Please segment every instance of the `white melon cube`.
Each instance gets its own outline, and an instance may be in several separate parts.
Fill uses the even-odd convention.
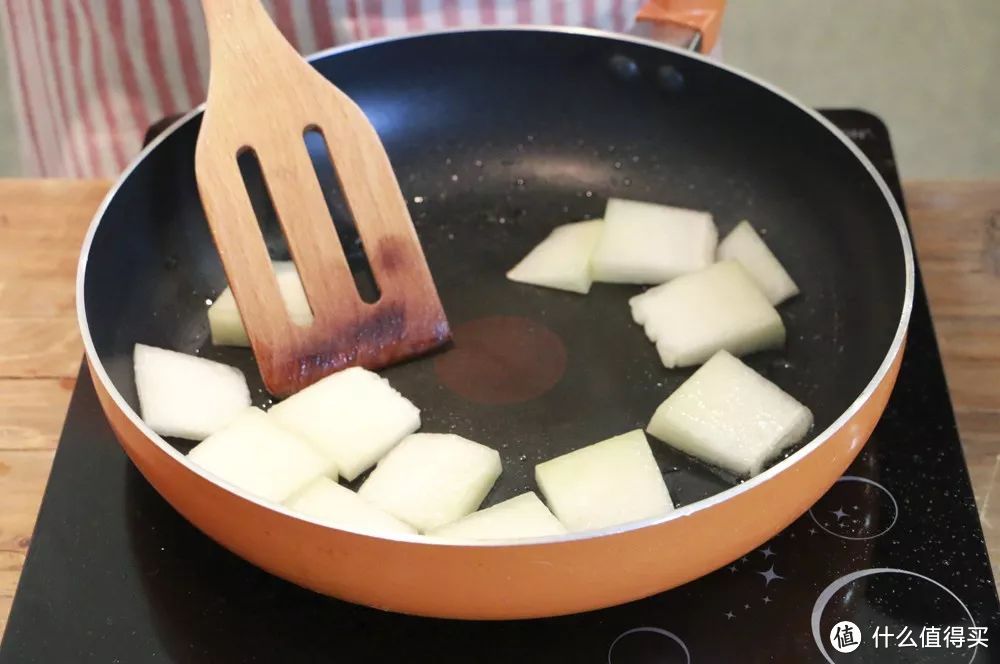
[[[734,261],[724,261],[694,274],[688,274],[632,298],[630,304],[634,320],[644,327],[647,337],[655,343],[662,362],[666,368],[690,366],[704,362],[721,349],[740,355],[764,349],[782,347],[785,339],[785,329],[779,314],[742,267]]]
[[[799,289],[782,265],[760,237],[748,221],[743,220],[719,244],[717,254],[719,260],[735,260],[742,265],[771,303],[775,305],[799,293]]]
[[[499,453],[491,448],[453,434],[414,434],[407,437],[381,460],[358,492],[361,497],[421,531],[426,532],[455,521],[477,509],[501,473],[501,463]]]
[[[513,281],[575,292],[585,294],[589,292],[592,282],[590,265],[593,252],[603,228],[603,220],[593,220],[562,225],[554,229],[547,238],[539,244],[513,268],[507,274],[507,278]]]
[[[673,504],[662,476],[643,432],[637,429],[566,454],[537,465],[535,469],[536,481],[549,506],[558,519],[571,531],[582,531],[602,528],[664,515],[673,509]]]
[[[388,534],[416,534],[415,529],[367,502],[351,490],[326,477],[320,477],[301,489],[285,501],[286,507],[334,527],[346,527],[377,535]]]
[[[642,202],[611,198],[608,202],[604,218],[604,228],[592,258],[591,269],[594,281],[619,283],[660,284],[683,274],[703,269],[713,262],[718,238],[717,230],[710,213]]]
[[[657,408],[647,428],[651,435],[686,453],[743,477],[759,474],[765,463],[786,448],[802,440],[812,426],[813,416],[809,409],[729,353],[720,351],[701,367]]]
[[[527,492],[488,508],[473,513],[455,522],[435,530],[428,534],[444,538],[480,540],[525,538],[564,534],[568,531],[533,492]]]
[[[269,413],[280,425],[309,441],[335,461],[342,476],[351,481],[374,464],[407,435],[417,430],[420,425],[420,410],[390,386],[389,382],[378,375],[362,368],[355,367],[338,372],[324,378],[272,407]]]
[[[227,286],[207,310],[212,343],[217,345],[249,347],[250,343],[231,288]],[[303,326],[310,326],[313,321],[313,315],[299,276],[293,262],[289,261],[274,261],[272,264],[280,292],[292,323]]]
[[[158,434],[196,440],[202,440],[223,428],[251,404],[249,390],[243,373],[234,367],[195,356],[137,343],[133,355],[135,380],[142,420]]]
[[[282,502],[298,490],[321,476],[336,477],[337,470],[335,464],[305,441],[281,428],[262,411],[256,408],[247,408],[229,426],[209,437],[190,450],[188,457],[192,462],[245,491],[267,500]]]

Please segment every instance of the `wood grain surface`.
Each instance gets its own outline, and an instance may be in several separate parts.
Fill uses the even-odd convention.
[[[41,180],[0,180],[0,632],[4,626],[32,533],[37,512],[82,354],[75,314],[75,274],[81,243],[91,218],[110,183],[103,181]]]
[[[5,626],[7,614],[25,556],[82,352],[76,326],[74,307],[75,271],[80,245],[90,219],[108,186],[106,181],[33,180],[0,180],[0,633]],[[904,192],[965,451],[996,576],[1000,569],[1000,446],[1000,181],[968,182],[907,182]]]

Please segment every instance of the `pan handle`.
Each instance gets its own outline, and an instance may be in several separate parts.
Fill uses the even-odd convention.
[[[711,53],[717,43],[725,7],[726,0],[648,0],[638,11],[632,33],[643,37],[682,46],[706,54]]]
[[[145,133],[142,145],[145,147],[154,139],[172,124],[183,116],[183,114],[174,114],[165,117],[150,125]]]

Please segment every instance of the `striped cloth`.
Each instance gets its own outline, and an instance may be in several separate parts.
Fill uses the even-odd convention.
[[[147,126],[166,116],[192,108],[205,98],[208,67],[207,39],[198,0],[2,0],[0,11],[18,123],[23,173],[27,175],[54,177],[116,176],[138,150]],[[279,27],[300,52],[307,53],[346,42],[450,27],[501,24],[550,24],[581,25],[619,31],[627,29],[643,0],[272,0],[264,1]]]

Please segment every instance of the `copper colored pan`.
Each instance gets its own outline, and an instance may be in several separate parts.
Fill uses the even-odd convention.
[[[534,463],[646,423],[655,406],[691,372],[665,370],[630,318],[625,300],[636,288],[598,284],[586,298],[507,282],[503,273],[556,224],[601,214],[606,197],[616,195],[711,210],[723,234],[745,217],[767,230],[767,240],[795,278],[803,294],[780,307],[790,335],[784,351],[751,355],[747,361],[815,411],[814,438],[755,478],[741,484],[652,440],[652,445],[678,509],[664,518],[564,537],[515,542],[429,544],[414,538],[384,539],[318,525],[215,480],[184,460],[190,442],[162,439],[143,425],[138,415],[130,357],[136,341],[193,352],[241,366],[257,389],[261,383],[248,351],[210,346],[204,304],[224,287],[224,277],[201,210],[193,177],[193,152],[201,115],[196,111],[173,125],[142,153],[102,204],[86,239],[79,271],[78,311],[88,359],[103,407],[127,454],[159,493],[199,529],[246,560],[295,583],[354,602],[417,615],[496,619],[556,615],[613,605],[668,589],[718,568],[772,537],[816,501],[856,456],[883,411],[899,367],[913,291],[913,258],[901,215],[881,178],[856,148],[820,116],[764,83],[687,53],[647,42],[584,30],[506,30],[452,32],[348,46],[316,55],[313,64],[359,103],[376,125],[391,156],[456,337],[455,351],[388,369],[386,376],[422,409],[425,431],[453,431],[501,450],[505,472],[486,501],[489,505],[531,488]],[[329,168],[318,166],[335,218],[344,217]],[[265,210],[262,226],[276,258],[284,251],[276,224]],[[250,179],[251,196],[260,200],[262,187]]]

